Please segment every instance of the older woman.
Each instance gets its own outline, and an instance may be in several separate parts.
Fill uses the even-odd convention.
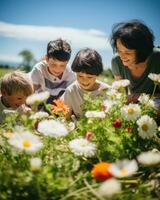
[[[153,73],[160,74],[160,49],[154,47],[153,40],[154,42],[154,36],[152,32],[145,24],[138,20],[133,20],[125,23],[119,23],[114,26],[112,32],[111,39],[110,41],[113,49],[117,54],[113,57],[112,62],[112,69],[114,76],[116,80],[122,79],[126,79],[130,80],[130,87],[129,89],[131,94],[139,94],[141,93],[152,94],[154,87],[153,81],[148,78],[149,73]],[[155,93],[160,94],[160,89],[158,86]]]

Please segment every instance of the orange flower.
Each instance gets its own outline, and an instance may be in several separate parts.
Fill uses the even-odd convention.
[[[92,175],[95,179],[99,181],[103,181],[113,176],[111,174],[109,171],[110,170],[108,170],[111,165],[111,163],[103,162],[99,162],[101,163],[98,163],[95,165],[94,166],[91,173],[92,173]]]
[[[69,107],[66,105],[65,105],[63,100],[59,99],[53,101],[54,103],[54,105],[52,105],[51,109],[53,113],[57,114],[57,115],[65,113],[63,114],[66,115],[69,111]]]

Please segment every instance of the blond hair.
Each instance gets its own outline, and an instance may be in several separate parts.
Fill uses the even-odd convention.
[[[5,75],[4,76],[1,81],[1,93],[5,92],[9,95],[11,95],[15,92],[22,92],[27,96],[31,95],[33,92],[33,86],[32,82],[29,78],[25,72],[17,70],[17,71],[12,72]]]

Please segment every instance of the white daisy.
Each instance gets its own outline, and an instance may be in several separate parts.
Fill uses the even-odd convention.
[[[35,93],[31,95],[28,97],[27,96],[26,103],[28,105],[37,105],[43,102],[44,102],[49,98],[50,94],[48,91],[44,91],[46,92],[36,93]]]
[[[140,117],[141,113],[141,110],[139,105],[138,104],[134,104],[130,103],[129,105],[124,105],[121,109],[121,113],[122,117],[128,121],[133,121]]]
[[[109,112],[109,111],[112,106],[117,104],[117,102],[113,100],[107,100],[107,99],[103,101],[103,105],[105,110],[105,113]]]
[[[124,79],[122,80],[114,81],[112,84],[112,88],[113,88],[117,90],[121,90],[121,89],[126,87],[130,85],[130,81],[128,79]]]
[[[118,100],[122,97],[122,93],[118,92],[116,89],[112,88],[110,89],[106,92],[107,96],[111,97],[109,98],[116,100],[114,99]]]
[[[156,102],[154,100],[150,99],[147,103],[146,106],[150,107],[148,108],[152,108],[156,109]]]
[[[150,79],[156,83],[160,83],[160,74],[150,73],[148,76]]]
[[[21,133],[14,133],[14,134],[9,140],[9,142],[10,144],[18,149],[23,150],[27,152],[32,153],[36,152],[41,149],[43,145],[38,136],[34,135],[29,132],[25,132]]]
[[[36,157],[35,158],[31,158],[30,161],[30,166],[32,171],[39,171],[41,169],[42,161],[40,158]]]
[[[151,99],[150,99],[149,95],[145,94],[141,94],[139,98],[138,97],[138,101],[142,104],[143,104],[148,107],[153,108],[155,108],[155,104],[153,100]]]
[[[101,196],[106,197],[112,197],[113,195],[118,193],[121,192],[121,183],[117,180],[113,178],[112,178],[108,180],[107,180],[101,184],[100,188],[99,186],[98,192]]]
[[[52,120],[44,120],[38,123],[38,129],[37,127],[38,132],[39,132],[46,136],[57,137],[59,137],[64,136],[68,134],[68,130],[67,130],[66,126],[57,120],[50,119]]]
[[[105,118],[105,112],[101,111],[87,111],[85,114],[86,117],[89,118]]]
[[[39,119],[46,118],[50,115],[46,112],[40,111],[38,112],[37,112],[29,117],[31,118],[29,119]]]
[[[125,160],[119,161],[115,163],[113,163],[109,169],[110,173],[114,176],[119,178],[126,177],[133,175],[138,169],[138,166],[136,161],[135,160],[131,160],[131,161],[126,159]]]
[[[155,134],[156,136],[157,130],[157,125],[155,121],[150,116],[146,115],[143,116],[139,119],[137,121],[138,128],[138,132],[139,136],[143,138],[143,139],[148,138],[150,138],[154,136]]]
[[[150,98],[149,95],[148,95],[144,93],[140,95],[138,99],[138,101],[143,104],[144,104],[149,101]]]
[[[137,158],[139,163],[140,163],[147,166],[159,164],[160,162],[160,152],[157,152],[150,151],[146,152],[142,152]]]
[[[73,139],[73,140],[69,142],[69,147],[74,154],[80,156],[89,157],[93,157],[95,154],[96,150],[96,146],[95,144],[90,142],[87,139],[81,138],[77,139]]]

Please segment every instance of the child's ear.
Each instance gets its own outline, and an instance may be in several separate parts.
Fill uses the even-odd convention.
[[[7,94],[8,93],[4,90],[1,91],[2,96],[6,96]]]
[[[49,59],[47,55],[46,54],[44,58],[48,63]]]

